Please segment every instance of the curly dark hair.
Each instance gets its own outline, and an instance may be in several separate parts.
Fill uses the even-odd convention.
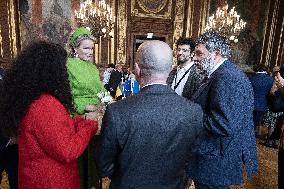
[[[211,29],[202,34],[197,40],[197,44],[204,44],[206,48],[209,52],[212,52],[214,50],[219,50],[222,57],[226,58],[230,58],[231,56],[231,48],[229,39],[223,34],[217,31]]]
[[[17,58],[13,61],[11,69],[7,73],[3,81],[0,92],[0,110],[1,128],[4,133],[9,136],[16,136],[19,123],[24,116],[29,105],[35,100],[39,98],[42,93],[47,93],[57,98],[69,112],[73,111],[74,109],[70,86],[68,78],[66,63],[67,59],[67,54],[64,48],[58,44],[51,43],[40,41],[32,44],[20,53]]]
[[[189,45],[190,47],[190,51],[192,52],[195,48],[196,44],[194,40],[191,38],[184,38],[182,37],[178,39],[176,43],[176,46],[183,45]]]

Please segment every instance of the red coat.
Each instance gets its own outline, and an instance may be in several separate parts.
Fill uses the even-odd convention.
[[[57,99],[50,95],[45,94],[40,96],[40,98],[32,103],[28,109],[26,114],[20,124],[19,139],[19,189],[80,189],[80,183],[77,163],[77,159],[83,152],[93,135],[96,133],[98,126],[96,121],[86,120],[79,117],[72,119],[64,107]]]

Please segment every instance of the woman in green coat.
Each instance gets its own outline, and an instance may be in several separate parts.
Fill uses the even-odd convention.
[[[95,40],[90,31],[87,28],[81,27],[75,30],[72,34],[70,38],[71,56],[67,61],[67,66],[69,78],[70,83],[75,107],[76,111],[72,113],[75,115],[82,115],[86,113],[86,108],[90,105],[97,105],[101,102],[97,95],[100,92],[104,91],[103,85],[100,79],[99,72],[95,64],[93,64],[94,40]],[[94,139],[90,144],[88,148],[84,153],[79,159],[79,164],[81,185],[81,189],[89,189],[92,187],[97,185],[99,178],[96,169],[94,158]]]

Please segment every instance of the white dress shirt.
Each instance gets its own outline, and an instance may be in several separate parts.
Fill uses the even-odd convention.
[[[172,83],[171,87],[174,91],[174,88],[176,85],[180,80],[182,78],[181,82],[179,84],[175,90],[176,93],[181,96],[183,91],[184,86],[187,81],[190,71],[189,68],[190,69],[194,63],[195,62],[191,62],[191,63],[182,68],[180,67],[177,68],[177,71],[175,75],[174,79]],[[188,69],[189,71],[186,73]],[[183,77],[184,76],[182,75],[187,74]]]

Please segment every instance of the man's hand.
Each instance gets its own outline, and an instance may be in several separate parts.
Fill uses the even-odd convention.
[[[283,87],[284,85],[284,80],[281,76],[279,72],[278,72],[275,77],[275,84],[277,85],[278,89]]]

